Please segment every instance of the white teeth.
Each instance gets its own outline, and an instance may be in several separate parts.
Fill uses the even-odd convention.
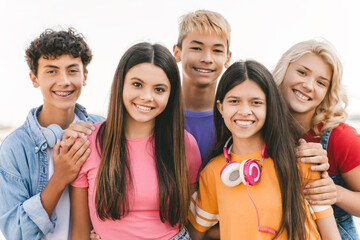
[[[62,96],[67,96],[71,94],[73,92],[71,91],[69,92],[53,92],[57,95]]]
[[[151,107],[140,106],[140,105],[135,104],[135,106],[139,109],[143,111],[145,111],[149,112],[151,109]]]
[[[308,101],[310,99],[299,92],[300,91],[295,90],[294,92],[296,96],[297,96],[301,99],[305,101]]]
[[[212,70],[200,69],[196,68],[196,72],[197,71],[205,73],[209,73],[213,71]]]
[[[236,124],[243,126],[249,126],[254,123],[252,122],[254,121],[242,121],[238,120],[234,122],[236,122]]]

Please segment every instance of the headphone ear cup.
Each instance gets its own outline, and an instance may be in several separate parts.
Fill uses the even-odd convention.
[[[59,125],[55,124],[51,124],[46,128],[42,128],[42,131],[45,137],[50,148],[52,148],[55,146],[57,139],[59,139],[61,140],[64,133],[64,131]]]
[[[236,162],[233,161],[226,164],[222,169],[220,173],[221,179],[224,184],[229,187],[233,187],[240,184],[241,183],[240,172],[239,173],[240,167],[240,163]]]
[[[250,185],[254,185],[258,183],[260,181],[261,171],[260,167],[256,160],[253,160],[249,159],[242,162],[240,168],[240,176],[242,181]]]

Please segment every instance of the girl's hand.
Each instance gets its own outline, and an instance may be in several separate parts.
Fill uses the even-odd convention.
[[[93,230],[95,229],[91,230],[90,235],[90,239],[93,240],[101,240],[100,236],[96,234],[95,230]]]
[[[300,145],[295,149],[295,150],[297,157],[301,158],[301,161],[305,163],[313,163],[318,165],[311,166],[311,170],[314,171],[326,171],[329,169],[329,165],[326,150],[323,149],[321,144],[319,143],[308,143],[303,139],[298,140]]]
[[[70,124],[68,128],[65,131],[63,136],[63,140],[65,140],[71,137],[71,136],[75,138],[75,139],[78,138],[82,137],[86,135],[90,135],[95,129],[95,127],[91,124],[93,123],[89,121],[87,122],[79,122]]]
[[[311,205],[331,205],[336,203],[337,197],[337,190],[336,186],[331,178],[329,177],[327,172],[323,172],[321,176],[322,179],[317,180],[307,184],[305,187],[304,191],[305,199],[307,199]]]

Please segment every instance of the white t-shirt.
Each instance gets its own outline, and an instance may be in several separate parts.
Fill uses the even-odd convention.
[[[70,204],[69,189],[67,185],[61,196],[54,210],[53,214],[55,213],[56,217],[55,228],[53,233],[49,233],[41,239],[48,240],[63,240],[70,239],[70,228],[71,224],[70,209]],[[49,179],[51,178],[54,172],[53,152],[53,148],[47,148],[47,152],[49,159]],[[76,115],[75,115],[73,123],[81,121]]]

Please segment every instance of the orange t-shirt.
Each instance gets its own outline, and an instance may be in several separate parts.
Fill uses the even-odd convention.
[[[221,239],[229,240],[234,239],[250,239],[254,240],[273,239],[273,234],[258,232],[258,222],[255,208],[247,192],[246,185],[242,184],[232,187],[228,187],[221,181],[220,172],[223,167],[226,163],[225,157],[221,154],[209,162],[200,175],[198,192],[194,193],[191,203],[190,210],[189,219],[191,223],[198,231],[202,232],[207,230],[219,221],[220,223],[220,233]],[[266,158],[263,162],[260,182],[255,185],[249,187],[249,191],[256,204],[259,214],[260,226],[279,230],[282,213],[281,194],[279,185],[272,158]],[[307,239],[321,239],[315,221],[311,216],[310,210],[306,208],[307,215],[309,222],[306,227],[311,236]],[[261,151],[252,154],[241,156],[231,153],[231,157],[232,161],[241,162],[247,159],[261,159]],[[332,215],[332,209],[330,208],[315,215],[318,217],[326,217]],[[286,239],[286,232],[282,232],[277,239]],[[308,167],[304,166],[301,171],[307,172]],[[306,178],[310,176],[302,175]]]

